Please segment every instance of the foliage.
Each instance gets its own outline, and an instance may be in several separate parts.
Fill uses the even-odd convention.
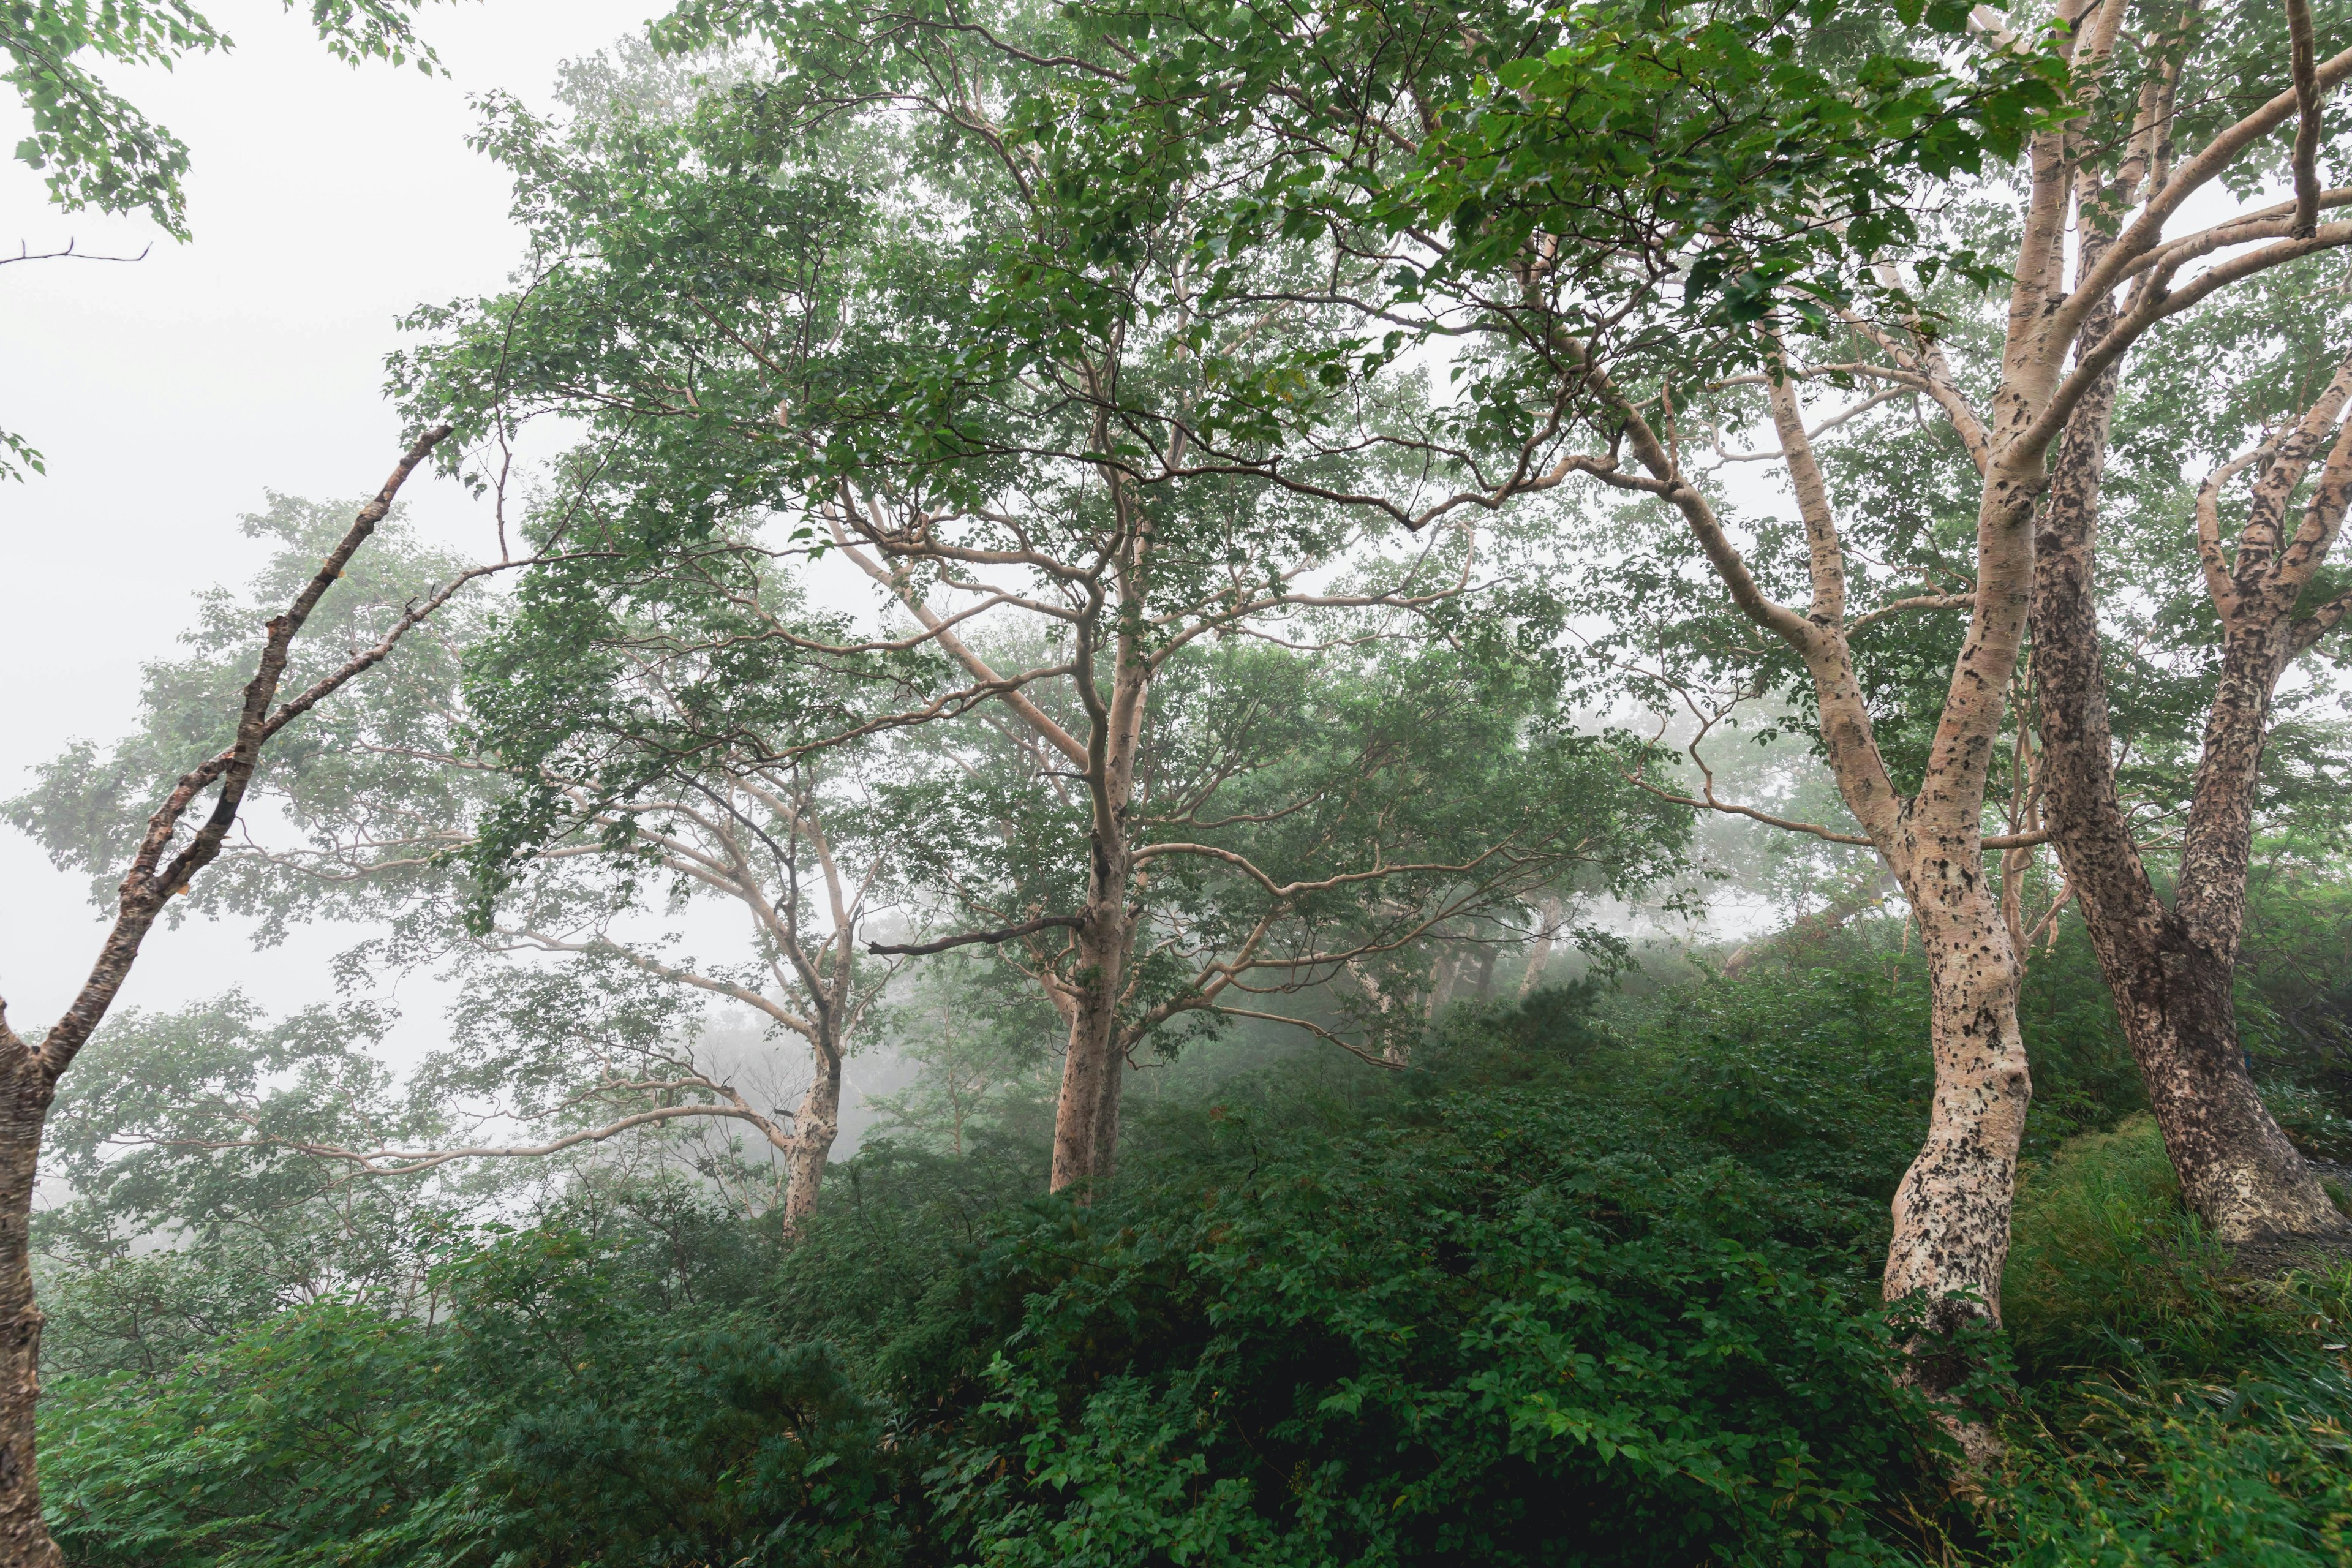
[[[2074,1367],[2137,1364],[2188,1375],[2208,1375],[2234,1369],[2278,1326],[2262,1308],[2229,1284],[2230,1254],[2202,1232],[2182,1205],[2179,1185],[2152,1119],[2139,1114],[2107,1132],[2087,1134],[2068,1143],[2045,1164],[2028,1169],[2018,1197],[2003,1309],[2025,1373],[2049,1375]]]
[[[145,212],[169,235],[185,239],[184,177],[189,164],[186,146],[109,88],[84,63],[83,56],[123,65],[171,66],[184,58],[231,47],[231,41],[189,0],[11,0],[0,8],[0,49],[12,62],[4,79],[17,90],[32,117],[31,133],[16,146],[16,157],[45,174],[51,200],[64,211]],[[372,57],[432,70],[436,58],[413,34],[409,16],[425,0],[308,0],[311,21],[331,52],[352,64]]]
[[[2094,1391],[2064,1429],[2020,1433],[2011,1470],[1998,1496],[2016,1541],[2012,1561],[2020,1568],[2148,1568],[2226,1563],[2254,1568],[2319,1568],[2352,1561],[2352,1486],[2346,1470],[2352,1410],[2352,1381],[2341,1365],[2323,1363],[2285,1371],[2263,1371],[2221,1383],[2117,1383]]]
[[[1835,1195],[1779,1186],[1725,1161],[1678,1163],[1640,1121],[1506,1090],[1431,1105],[1423,1126],[1374,1130],[1327,1148],[1257,1144],[1255,1169],[1172,1214],[1114,1212],[1035,1248],[1061,1282],[1035,1297],[991,1373],[971,1443],[947,1463],[942,1504],[967,1519],[980,1561],[1010,1564],[1205,1560],[1240,1563],[1651,1561],[1775,1551],[1807,1560],[1836,1550],[1867,1553],[1872,1517],[1926,1473],[1931,1428],[1888,1379],[1890,1346],[1857,1307],[1847,1250],[1863,1221]]]
[[[45,1430],[52,1510],[75,1561],[99,1564],[866,1563],[1526,1561],[1978,1562],[2334,1560],[2344,1382],[2329,1351],[2352,1319],[2352,1276],[2251,1296],[2197,1236],[2137,1100],[2088,960],[2038,967],[2026,1016],[2042,1085],[2063,1104],[2027,1169],[2005,1306],[2021,1380],[2008,1419],[2011,1458],[1980,1521],[1944,1511],[1934,1424],[1893,1384],[1889,1329],[1873,1308],[1887,1192],[1909,1154],[1929,1080],[1915,1020],[1925,982],[1893,921],[1770,947],[1738,972],[1580,984],[1452,1010],[1396,1074],[1248,1033],[1205,1045],[1131,1103],[1126,1173],[1089,1211],[1039,1199],[1048,1108],[1013,1092],[970,1114],[961,1157],[947,1140],[875,1140],[828,1178],[828,1202],[790,1248],[675,1180],[581,1168],[513,1230],[446,1229],[426,1239],[420,1294],[340,1296],[255,1319],[173,1362],[66,1322]]]

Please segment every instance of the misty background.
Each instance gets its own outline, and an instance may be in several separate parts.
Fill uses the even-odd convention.
[[[0,163],[0,255],[58,250],[144,258],[134,263],[61,258],[0,263],[0,421],[45,453],[49,472],[0,487],[0,576],[8,596],[0,628],[10,679],[0,688],[0,789],[21,789],[28,769],[78,738],[112,740],[135,716],[142,662],[171,652],[203,588],[243,580],[268,552],[238,525],[272,490],[323,500],[362,497],[379,485],[401,451],[399,419],[382,395],[384,357],[399,344],[396,320],[422,301],[493,290],[521,255],[505,173],[466,144],[478,119],[470,99],[497,89],[547,105],[559,65],[645,25],[645,0],[509,0],[429,9],[419,20],[446,74],[338,63],[320,46],[308,19],[268,0],[229,0],[212,13],[237,47],[167,70],[111,71],[110,79],[191,146],[190,244],[176,244],[145,221],[52,210],[37,174],[13,159]],[[56,872],[28,838],[0,834],[0,989],[17,1025],[42,1027],[67,1004],[94,956],[102,928],[81,877]],[[152,1010],[240,987],[275,1014],[332,994],[326,962],[352,934],[330,926],[299,927],[283,949],[255,954],[240,922],[194,922],[152,938],[123,994],[123,1005]],[[424,535],[475,555],[495,552],[488,510],[452,480],[418,474],[403,500]],[[435,1011],[413,979],[399,996],[413,1037]],[[13,148],[26,117],[11,98],[4,142]]]
[[[340,63],[320,47],[307,19],[268,0],[232,0],[213,13],[236,47],[166,70],[115,70],[109,79],[190,145],[190,243],[176,243],[146,221],[55,212],[36,173],[12,159],[0,165],[0,257],[75,248],[74,258],[0,261],[0,421],[45,454],[48,472],[0,487],[0,578],[8,587],[0,703],[0,795],[78,738],[110,742],[135,721],[143,662],[172,653],[204,589],[243,581],[268,553],[238,523],[273,491],[337,502],[373,491],[400,452],[400,420],[383,396],[383,358],[403,343],[397,320],[418,304],[495,290],[522,256],[506,172],[470,148],[478,95],[496,90],[549,108],[560,66],[642,30],[650,14],[643,0],[508,0],[426,10],[418,31],[439,53],[442,73]],[[257,952],[247,921],[231,919],[158,931],[148,942],[120,1005],[161,1011],[239,989],[276,1016],[336,994],[330,962],[363,933],[331,921],[296,926],[282,946]],[[84,878],[55,870],[30,839],[10,831],[0,836],[0,991],[17,1026],[46,1027],[81,984],[104,929]],[[402,502],[423,537],[476,557],[495,552],[489,504],[449,479],[419,473]],[[438,1044],[445,990],[425,973],[381,977],[403,1018],[390,1044],[408,1058]],[[861,1096],[895,1087],[905,1072],[880,1052],[850,1061],[841,1158],[870,1121]],[[1717,934],[1770,924],[1772,900],[1726,885],[1715,890]],[[1748,831],[1709,824],[1723,866],[1754,858]],[[719,1056],[749,1019],[712,1018]]]

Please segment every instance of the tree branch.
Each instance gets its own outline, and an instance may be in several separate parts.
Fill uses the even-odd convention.
[[[2293,179],[2295,196],[2294,234],[2305,237],[2316,229],[2319,198],[2316,162],[2321,131],[2321,101],[2316,74],[2315,33],[2307,0],[2285,0],[2284,5],[2290,37],[2290,68],[2299,120],[2292,154]]]
[[[144,938],[170,896],[185,890],[190,879],[215,858],[244,802],[266,741],[292,718],[388,654],[392,646],[424,616],[415,612],[404,617],[384,643],[312,688],[279,716],[271,712],[296,637],[320,600],[386,516],[408,476],[453,430],[444,424],[421,435],[284,613],[269,620],[255,674],[245,689],[235,740],[227,750],[184,775],[154,814],[120,887],[117,918],[81,991],[37,1049],[41,1071],[54,1083],[101,1023],[135,962]],[[163,860],[199,796],[217,784],[215,807],[186,846],[165,867]]]
[[[1052,929],[1079,929],[1084,923],[1078,916],[1049,916],[995,931],[965,933],[929,942],[915,944],[889,944],[869,942],[866,950],[872,954],[927,955],[966,945],[982,944],[997,944]]]

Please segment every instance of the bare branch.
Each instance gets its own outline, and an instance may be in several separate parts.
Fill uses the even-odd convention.
[[[118,263],[133,263],[143,261],[152,250],[152,245],[145,247],[135,256],[120,256],[91,254],[79,251],[77,240],[69,239],[62,248],[40,253],[30,252],[28,242],[20,242],[19,255],[14,258],[0,256],[0,266],[27,261],[39,261],[52,259],[70,259]]]
[[[265,742],[290,718],[380,659],[422,616],[405,616],[386,642],[296,700],[302,707],[273,717],[272,710],[295,638],[322,597],[385,517],[409,475],[453,429],[445,424],[426,431],[415,441],[285,612],[270,620],[256,672],[246,687],[235,741],[227,750],[183,776],[152,817],[120,888],[117,917],[99,956],[75,1001],[38,1047],[41,1069],[52,1083],[63,1073],[102,1020],[129,974],[145,936],[169,898],[186,889],[189,879],[216,858],[246,797]],[[218,792],[213,810],[187,844],[165,866],[163,861],[200,795],[217,785]]]
[[[1914,596],[1891,602],[1852,620],[1845,628],[1852,633],[1902,614],[1970,607],[1976,603],[1974,595],[1948,594]]]
[[[697,1103],[651,1108],[595,1128],[583,1130],[540,1144],[473,1146],[445,1150],[354,1150],[334,1145],[291,1139],[260,1138],[238,1140],[166,1140],[165,1145],[210,1151],[273,1148],[347,1163],[367,1174],[382,1176],[415,1175],[458,1160],[473,1158],[531,1158],[551,1155],[575,1147],[600,1142],[634,1129],[688,1119],[724,1119],[748,1121],[760,1128],[771,1145],[788,1153],[795,1142],[772,1121],[741,1102],[738,1096],[734,1103]]]

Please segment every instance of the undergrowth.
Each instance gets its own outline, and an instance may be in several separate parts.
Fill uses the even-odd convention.
[[[2109,1027],[2054,1002],[2073,1042],[2036,1060],[2042,1111],[2021,1185],[2004,1310],[2015,1380],[1997,1394],[2006,1466],[1956,1497],[1948,1439],[1898,1378],[1897,1333],[1875,1304],[1888,1194],[1915,1146],[1928,1087],[1905,955],[1881,948],[1738,979],[1699,975],[1640,997],[1577,987],[1449,1016],[1404,1075],[1342,1074],[1300,1057],[1190,1074],[1188,1089],[1137,1096],[1119,1182],[1089,1210],[1039,1197],[1034,1115],[972,1131],[961,1153],[881,1140],[835,1170],[807,1236],[788,1248],[713,1223],[710,1248],[632,1229],[631,1209],[452,1240],[435,1281],[447,1313],[426,1323],[363,1300],[327,1301],[223,1340],[168,1373],[55,1378],[42,1414],[49,1510],[73,1563],[93,1568],[497,1567],[854,1568],[1799,1563],[2349,1565],[2352,1273],[2247,1285],[2188,1215]]]

